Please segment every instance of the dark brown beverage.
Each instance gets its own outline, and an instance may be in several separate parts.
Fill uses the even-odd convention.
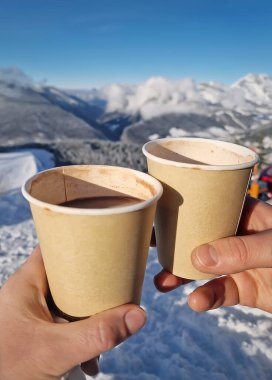
[[[114,208],[128,206],[144,201],[138,198],[127,196],[102,196],[100,197],[92,197],[77,199],[65,202],[59,205],[62,206],[74,208],[89,209],[97,209]]]

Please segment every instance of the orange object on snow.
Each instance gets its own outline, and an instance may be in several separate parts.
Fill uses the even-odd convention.
[[[253,180],[251,184],[248,192],[250,196],[254,198],[258,198],[259,194],[260,187],[257,181],[255,180]]]

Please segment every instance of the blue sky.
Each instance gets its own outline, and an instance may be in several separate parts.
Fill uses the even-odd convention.
[[[17,66],[37,81],[47,80],[47,83],[68,88],[89,88],[113,82],[138,83],[152,76],[162,75],[174,79],[190,76],[199,81],[216,81],[231,83],[250,72],[272,74],[272,1],[253,0],[101,0],[0,0],[0,67]]]

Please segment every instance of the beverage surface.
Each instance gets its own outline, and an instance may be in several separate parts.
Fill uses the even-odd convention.
[[[99,209],[112,208],[128,206],[133,205],[137,203],[144,201],[138,198],[127,196],[102,196],[100,197],[90,197],[86,198],[76,199],[59,204],[61,206],[74,208],[95,209]]]

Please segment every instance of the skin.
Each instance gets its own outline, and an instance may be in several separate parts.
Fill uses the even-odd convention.
[[[48,287],[42,259],[39,247],[37,247],[26,262],[6,283],[0,291],[0,380],[18,379],[27,380],[52,380],[58,379],[73,367],[80,363],[85,372],[94,376],[98,371],[97,357],[102,353],[112,348],[140,329],[144,325],[146,317],[144,311],[136,305],[128,304],[112,309],[83,320],[69,323],[56,323],[48,307],[47,301]]]
[[[264,310],[268,312],[272,313],[272,206],[266,203],[250,198],[249,197],[246,201],[239,229],[238,236],[221,239],[199,247],[192,252],[192,264],[200,271],[224,276],[214,279],[195,289],[188,297],[188,303],[191,308],[197,312],[201,312],[217,308],[223,306],[229,306],[239,304]],[[159,291],[165,292],[170,291],[191,281],[174,276],[164,270],[154,277],[154,282]]]

